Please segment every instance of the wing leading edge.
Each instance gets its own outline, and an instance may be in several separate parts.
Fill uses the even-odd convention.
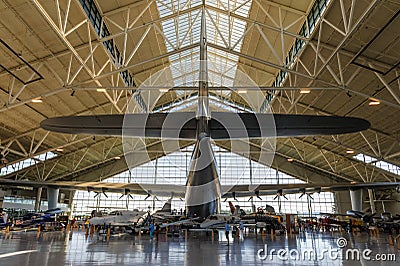
[[[139,195],[148,195],[163,196],[181,198],[185,197],[186,186],[171,184],[150,184],[128,183],[87,182],[79,181],[43,182],[24,180],[12,180],[0,178],[0,186],[13,187],[55,187],[67,190],[81,190],[99,192],[129,193]],[[221,186],[223,198],[236,197],[243,197],[252,196],[256,194],[260,196],[265,195],[275,195],[279,191],[284,194],[306,193],[323,192],[330,192],[373,188],[377,189],[381,188],[383,189],[399,187],[400,182],[376,182],[372,183],[341,183],[329,185],[323,184],[269,184]]]
[[[370,127],[370,123],[363,119],[352,117],[322,116],[312,115],[274,114],[239,113],[213,112],[209,125],[211,138],[216,139],[223,139],[277,137],[286,137],[320,135],[330,135],[350,133],[366,130]],[[41,122],[41,127],[44,129],[61,133],[76,134],[137,137],[183,139],[196,139],[196,118],[194,112],[178,112],[176,113],[160,113],[138,114],[114,115],[72,116],[50,118]]]

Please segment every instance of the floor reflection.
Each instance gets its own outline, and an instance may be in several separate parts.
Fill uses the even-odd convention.
[[[343,259],[346,249],[340,250],[338,259],[331,259],[327,256],[322,260],[316,259],[309,261],[295,261],[291,260],[283,261],[275,254],[270,258],[263,260],[258,256],[258,250],[267,246],[269,250],[273,249],[278,250],[283,248],[300,250],[309,249],[319,250],[333,248],[337,248],[336,241],[340,235],[328,233],[310,233],[290,236],[252,235],[240,240],[232,237],[228,247],[224,232],[216,233],[213,240],[210,232],[206,234],[198,232],[190,235],[186,240],[183,233],[180,237],[168,237],[162,233],[157,239],[150,240],[147,235],[139,236],[124,235],[108,239],[104,237],[86,237],[84,232],[74,231],[69,233],[55,232],[42,234],[38,239],[35,232],[26,232],[14,233],[11,238],[6,239],[1,235],[0,242],[0,255],[18,251],[31,250],[37,250],[35,252],[0,258],[0,265],[38,265],[42,266],[51,265],[142,265],[249,265],[287,264],[306,265],[373,265],[377,262],[369,261],[347,261]],[[397,262],[386,262],[385,265],[398,265],[400,258],[399,251],[388,243],[388,235],[371,236],[364,234],[344,235],[349,242],[347,248],[370,249],[375,253],[394,253],[397,258]]]

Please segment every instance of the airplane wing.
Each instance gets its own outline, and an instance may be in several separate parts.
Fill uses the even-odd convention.
[[[329,135],[349,133],[361,131],[370,128],[370,123],[364,119],[349,117],[307,115],[244,113],[212,112],[209,124],[211,138],[218,139],[285,137],[319,135]],[[176,112],[174,113],[151,113],[116,115],[70,116],[49,118],[41,122],[42,129],[63,133],[74,134],[106,135],[107,136],[123,136],[157,138],[184,139],[196,139],[196,116],[194,112]]]
[[[195,218],[186,219],[182,220],[173,222],[163,223],[160,225],[160,228],[164,228],[170,226],[175,225],[190,224],[192,222],[196,222],[194,221],[199,220],[199,217]]]
[[[0,178],[0,186],[5,187],[51,187],[69,190],[81,190],[99,192],[110,192],[141,195],[150,195],[183,198],[185,198],[186,186],[182,185],[170,184],[119,183],[97,182],[71,181],[47,182],[42,182],[26,180],[13,180]],[[269,184],[245,185],[221,186],[223,198],[246,197],[251,196],[274,195],[278,193],[282,194],[325,192],[352,190],[367,188],[395,188],[400,186],[400,182],[377,182],[373,183],[339,183],[330,185],[324,184],[308,184],[304,183],[298,184]]]
[[[344,191],[349,190],[382,188],[386,189],[389,188],[395,188],[400,186],[400,182],[374,182],[370,183],[340,183],[328,185],[326,184],[309,184],[305,183],[297,184],[272,184],[250,185],[241,185],[229,186],[229,190],[225,190],[223,185],[222,190],[224,193],[224,197],[238,197],[270,195],[276,195],[277,193],[284,194],[327,192]]]

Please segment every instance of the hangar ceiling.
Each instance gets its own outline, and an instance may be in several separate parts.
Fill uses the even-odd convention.
[[[239,71],[246,74],[262,89],[263,97],[256,107],[248,105],[243,99],[244,92],[217,89],[212,92],[218,109],[263,112],[268,105],[275,113],[286,113],[355,116],[369,120],[372,125],[368,131],[338,136],[325,136],[278,139],[273,167],[301,179],[314,182],[329,181],[395,181],[400,178],[398,174],[383,170],[373,161],[365,163],[353,157],[357,154],[364,154],[400,167],[400,119],[398,115],[400,107],[399,55],[400,51],[399,18],[400,3],[396,1],[332,0],[301,1],[289,0],[221,0],[211,1],[123,0],[101,1],[79,0],[20,0],[16,1],[2,0],[0,4],[0,116],[1,140],[0,145],[3,167],[14,166],[4,177],[15,179],[53,180],[100,180],[126,170],[121,139],[80,135],[68,135],[48,132],[38,127],[42,120],[53,116],[124,113],[132,97],[136,103],[137,111],[166,111],[196,98],[194,87],[196,76],[182,67],[189,61],[198,60],[199,46],[199,13],[204,8],[206,12],[209,61],[224,66],[224,75],[213,74],[214,83],[230,87]],[[139,88],[151,75],[166,67],[172,68],[170,75],[175,84],[184,85],[190,88],[163,91],[154,105],[149,106]],[[150,159],[165,155],[158,140],[145,140]],[[30,158],[37,163],[18,170],[17,163]],[[261,147],[255,140],[251,145],[253,153],[246,155],[255,158]],[[229,149],[229,143],[219,141],[217,145]],[[193,143],[181,142],[182,147]]]

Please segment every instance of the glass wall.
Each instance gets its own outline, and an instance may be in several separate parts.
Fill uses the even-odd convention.
[[[220,173],[221,185],[244,184],[274,184],[303,183],[305,182],[235,154],[229,152],[221,148],[214,146],[215,153]],[[191,154],[194,146],[191,146],[182,150],[163,157],[107,179],[103,182],[119,182],[130,183],[128,182],[167,184],[185,184]],[[135,208],[143,210],[152,210],[161,208],[169,197],[159,197],[157,198],[138,195],[132,195],[133,199],[118,193],[107,193],[107,198],[103,193],[95,197],[96,193],[84,191],[77,191],[74,198],[74,211],[75,215],[79,215],[90,214],[91,210],[97,207],[108,211],[118,208],[126,208],[131,209]],[[306,196],[299,198],[300,194],[294,194],[290,195],[286,195],[287,199],[281,198],[281,213],[295,213],[308,215],[309,213]],[[335,203],[334,198],[334,194],[329,192],[313,193],[312,209],[313,213],[326,212],[333,212]],[[279,209],[278,202],[273,196],[261,196],[262,200],[255,197],[251,200],[249,197],[241,198],[234,202],[235,205],[239,205],[247,212],[252,210],[252,203],[257,207],[265,207],[266,204],[273,206],[277,212]],[[172,202],[172,208],[179,211],[184,209],[184,199],[174,198]],[[229,210],[228,202],[222,202],[222,210],[226,212]]]

